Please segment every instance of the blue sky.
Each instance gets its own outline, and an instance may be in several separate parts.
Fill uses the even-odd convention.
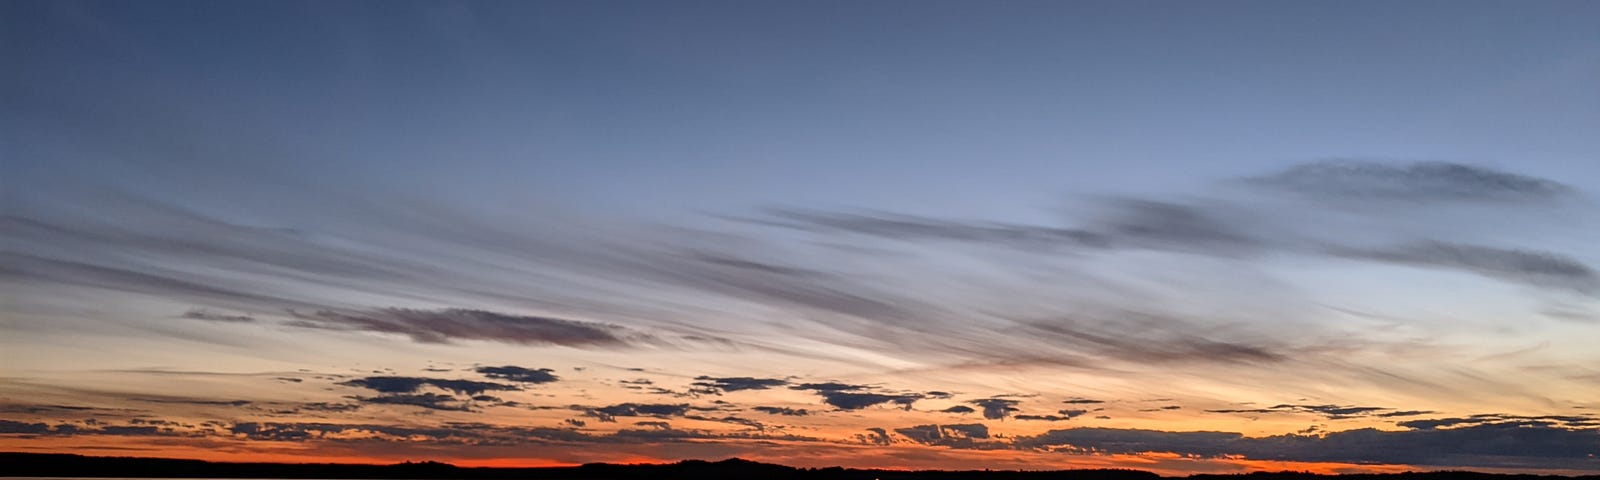
[[[1308,436],[1367,428],[1426,436],[1438,432],[1404,421],[1494,417],[1461,429],[1543,421],[1535,435],[1593,431],[1600,390],[1590,345],[1600,321],[1600,221],[1592,193],[1600,186],[1600,6],[1592,2],[7,2],[0,130],[6,176],[5,338],[8,420],[58,433],[85,420],[23,404],[22,394],[69,406],[146,409],[163,418],[237,425],[275,419],[267,410],[219,408],[218,397],[275,405],[354,404],[323,420],[428,428],[513,405],[477,405],[438,381],[364,397],[365,374],[488,381],[483,364],[563,371],[520,405],[508,424],[568,428],[592,442],[618,441],[604,405],[657,401],[635,379],[690,395],[689,405],[754,416],[760,407],[811,408],[817,415],[783,417],[795,453],[828,451],[837,462],[871,466],[883,448],[908,466],[982,465],[997,445],[936,444],[916,426],[951,423],[952,405],[1015,405],[1018,415],[1046,416],[1077,396],[1107,401],[1105,415],[1057,414],[1051,426],[986,422],[1036,465],[1098,465],[1127,459],[1044,453],[1058,440],[1093,451],[1080,428]],[[762,453],[740,445],[742,423],[700,419],[660,413],[719,449],[634,439],[626,458]],[[439,442],[403,452],[350,444],[337,458],[380,459],[415,453],[477,461],[586,462],[585,450],[550,447],[538,456]],[[1525,459],[1479,458],[1465,450],[1448,460],[1370,454],[1279,456],[1309,462],[1522,468]],[[81,451],[119,446],[114,435],[19,437],[0,431],[0,446]],[[262,459],[286,451],[239,430],[219,437]],[[1155,441],[1147,452],[1265,455],[1246,441],[1192,453]],[[748,391],[693,386],[701,377],[772,380]],[[1219,457],[1168,471],[1250,469]],[[195,392],[189,403],[147,401],[181,384]],[[1600,468],[1580,455],[1549,464],[1578,471]],[[1364,406],[1399,414],[1390,417],[1327,412]],[[817,455],[765,453],[770,461],[813,462]],[[754,397],[720,406],[703,402],[733,392]],[[856,386],[845,393],[803,386],[833,381]],[[206,455],[177,447],[151,454]]]
[[[1580,2],[1519,5],[1474,2],[1338,5],[1226,2],[1186,5],[1137,2],[980,4],[972,3],[629,3],[308,4],[17,5],[42,21],[17,24],[19,60],[12,131],[35,132],[22,147],[66,149],[47,163],[141,171],[147,182],[254,183],[265,173],[286,182],[413,190],[474,200],[487,190],[596,206],[610,212],[784,202],[821,202],[999,215],[1070,192],[1183,189],[1199,178],[1238,176],[1297,160],[1336,157],[1443,159],[1516,166],[1519,171],[1563,178],[1592,177],[1596,113],[1594,32]]]

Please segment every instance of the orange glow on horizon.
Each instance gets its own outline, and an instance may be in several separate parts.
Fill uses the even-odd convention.
[[[747,450],[732,456],[699,460],[716,461],[733,457],[800,468],[842,466],[848,468],[908,471],[925,470],[1036,470],[1115,469],[1144,470],[1163,475],[1297,471],[1325,474],[1356,473],[1392,473],[1423,470],[1413,466],[1192,457],[1172,453],[1152,452],[1142,454],[1078,455],[1032,451],[978,451],[919,446],[905,446],[877,449],[831,445],[773,451]],[[447,450],[385,454],[363,453],[346,449],[289,442],[231,442],[228,446],[169,444],[150,449],[149,444],[121,438],[82,437],[52,445],[41,445],[37,439],[0,438],[0,450],[42,453],[70,453],[97,456],[186,459],[236,463],[334,463],[384,465],[408,462],[435,461],[465,467],[520,468],[567,467],[596,462],[619,464],[664,464],[684,460],[623,452],[607,452],[590,461],[563,461],[550,458],[507,456],[475,457],[453,455]]]

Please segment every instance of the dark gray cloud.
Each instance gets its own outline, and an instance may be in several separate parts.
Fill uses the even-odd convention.
[[[975,446],[978,440],[988,440],[990,436],[987,426],[982,424],[953,424],[951,425],[922,425],[895,429],[894,432],[899,434],[915,442],[923,444],[949,446],[958,448]]]
[[[361,408],[361,404],[345,403],[314,402],[303,404],[298,406],[293,413],[308,412],[341,413],[353,411],[357,410]]]
[[[1433,241],[1428,241],[1386,248],[1373,249],[1353,248],[1336,248],[1331,251],[1340,256],[1428,268],[1461,270],[1500,280],[1542,287],[1562,289],[1589,295],[1600,295],[1600,275],[1591,267],[1575,259],[1555,253]]]
[[[899,392],[874,392],[872,386],[847,384],[836,382],[819,382],[817,383],[804,383],[790,386],[791,389],[812,391],[822,397],[824,402],[842,410],[855,410],[891,402],[909,411],[916,401],[929,398],[927,394]]]
[[[1554,181],[1506,172],[1485,167],[1445,162],[1423,162],[1396,164],[1354,160],[1332,160],[1299,165],[1275,174],[1247,179],[1249,184],[1298,194],[1329,198],[1380,199],[1428,202],[1459,201],[1504,202],[1546,201],[1571,195],[1574,189]]]
[[[976,405],[981,408],[983,417],[987,419],[1003,419],[1020,410],[1014,406],[1020,403],[1019,400],[999,398],[990,398],[969,401],[969,403]]]
[[[1013,419],[1029,421],[1067,421],[1071,419],[1071,417],[1056,415],[1046,415],[1024,414],[1013,416]]]
[[[53,425],[42,422],[23,422],[0,419],[0,434],[10,434],[26,436],[60,436],[95,435],[149,437],[184,437],[203,436],[205,432],[195,431],[196,426],[171,421],[139,419],[130,420],[126,424],[114,425],[89,419],[79,424],[59,422]]]
[[[1374,416],[1382,418],[1405,417],[1433,414],[1437,412],[1432,411],[1408,410],[1403,411],[1396,411],[1379,413]]]
[[[797,390],[808,390],[820,392],[829,391],[858,391],[870,389],[870,385],[855,385],[836,382],[821,382],[819,383],[804,383],[795,385],[790,388]]]
[[[855,410],[886,403],[892,403],[910,411],[915,402],[924,398],[921,394],[912,393],[906,394],[890,394],[835,391],[821,391],[816,392],[823,397],[825,403],[843,410]]]
[[[203,309],[191,309],[182,314],[180,318],[218,322],[246,323],[255,322],[255,318],[249,315],[237,314],[226,314],[214,312]]]
[[[19,434],[42,435],[52,432],[50,425],[38,422],[22,422],[0,419],[0,434]]]
[[[138,401],[153,403],[176,404],[212,406],[227,406],[238,407],[250,405],[254,402],[247,400],[224,400],[168,396],[131,396],[127,399]]]
[[[717,378],[706,376],[699,376],[693,385],[699,390],[710,393],[720,393],[750,390],[762,390],[784,386],[789,384],[788,380],[767,378],[739,377],[725,377]]]
[[[1420,411],[1401,411],[1386,407],[1337,405],[1331,404],[1280,404],[1269,407],[1263,408],[1237,409],[1212,409],[1203,411],[1211,413],[1246,414],[1305,413],[1316,414],[1332,420],[1364,417],[1373,417],[1386,418],[1424,415],[1432,412]]]
[[[1600,429],[1567,429],[1517,423],[1484,423],[1465,427],[1390,431],[1363,429],[1306,435],[1293,434],[1254,438],[1227,432],[1173,432],[1150,430],[1093,428],[1054,430],[1036,436],[1017,438],[1015,447],[1118,454],[1166,452],[1207,457],[1238,455],[1253,459],[1518,468],[1574,468],[1595,469],[1591,459],[1600,449]]]
[[[1015,415],[1013,418],[1020,420],[1051,421],[1067,421],[1090,412],[1088,410],[1076,409],[1064,409],[1058,411],[1056,415],[1039,415],[1027,414]]]
[[[856,438],[863,443],[878,445],[890,445],[895,442],[889,435],[886,429],[882,428],[875,427],[864,429],[870,434],[866,435],[857,435]]]
[[[1597,469],[1592,459],[1600,449],[1600,427],[1554,427],[1550,423],[1594,421],[1586,415],[1523,417],[1501,414],[1485,414],[1420,423],[1413,429],[1396,431],[1365,429],[1252,437],[1230,432],[1179,432],[1129,429],[1083,428],[1053,430],[1034,436],[994,437],[983,424],[923,425],[894,429],[894,433],[916,443],[957,448],[990,450],[1007,449],[1039,450],[1103,454],[1131,454],[1165,452],[1207,458],[1220,457],[1313,462],[1380,463],[1457,467]],[[703,419],[751,426],[751,430],[720,434],[696,430],[677,430],[665,421],[647,420],[636,423],[650,429],[621,431],[611,434],[588,434],[568,428],[530,427],[454,422],[426,426],[301,422],[204,422],[193,424],[155,419],[140,419],[119,424],[31,422],[0,420],[0,434],[27,436],[106,435],[138,437],[243,437],[248,439],[303,442],[408,441],[444,445],[503,445],[648,443],[723,439],[819,441],[813,438],[762,433],[768,429],[755,422],[735,417]],[[887,429],[872,428],[855,440],[868,444],[889,445],[895,442]],[[661,413],[689,410],[669,405]],[[634,405],[620,410],[648,410]],[[566,425],[582,426],[581,420]]]
[[[772,415],[795,416],[806,416],[811,413],[806,409],[797,409],[786,407],[757,406],[750,409],[752,410]]]
[[[295,326],[401,334],[423,343],[447,343],[452,340],[481,340],[521,344],[550,344],[568,346],[622,346],[633,340],[650,340],[649,336],[614,325],[537,316],[505,314],[481,310],[459,309],[427,310],[386,308],[364,311],[345,311],[323,310],[293,313],[300,321]]]
[[[1073,398],[1062,401],[1062,403],[1069,404],[1101,404],[1106,402],[1099,400],[1083,398]]]
[[[428,392],[417,394],[390,394],[368,397],[357,396],[352,398],[358,401],[371,404],[414,406],[433,410],[456,411],[473,411],[470,403],[451,395]]]
[[[75,405],[45,404],[28,404],[0,403],[0,413],[16,413],[33,415],[38,414],[45,414],[53,416],[62,415],[87,415],[117,417],[145,414],[147,410],[127,408],[111,408]]]
[[[1259,414],[1282,413],[1287,413],[1287,411],[1267,408],[1257,408],[1255,409],[1214,409],[1204,410],[1205,412],[1212,413],[1239,414]]]
[[[965,414],[970,413],[974,413],[976,410],[971,407],[963,405],[955,405],[942,410],[942,412],[947,413]]]
[[[560,378],[553,374],[554,370],[547,368],[533,369],[515,366],[483,366],[475,368],[475,371],[489,378],[516,382],[537,384],[555,382]]]
[[[765,423],[755,420],[731,415],[718,417],[697,415],[684,415],[686,419],[696,420],[717,422],[743,426],[755,430],[764,431],[769,427]]]
[[[584,411],[586,415],[596,418],[603,422],[614,422],[616,417],[653,417],[657,418],[680,417],[684,416],[692,408],[687,404],[650,404],[625,403],[601,407],[573,407]]]
[[[671,442],[731,438],[755,440],[817,441],[816,439],[791,435],[769,435],[754,431],[720,434],[696,430],[677,430],[665,422],[645,421],[639,424],[650,429],[625,429],[609,434],[588,434],[568,428],[506,426],[477,423],[449,422],[436,427],[419,427],[392,425],[360,424],[244,422],[227,426],[222,433],[240,435],[257,440],[300,441],[338,441],[345,442],[365,440],[386,441],[402,440],[443,445],[501,445],[508,446],[556,443],[568,444],[577,443],[606,444]]]
[[[522,390],[518,386],[499,383],[468,380],[397,376],[370,376],[345,381],[338,384],[369,389],[378,392],[378,396],[354,396],[350,398],[365,404],[397,405],[421,407],[425,409],[469,412],[482,405],[514,405],[514,402],[506,402],[497,397],[484,394],[490,391],[513,391]],[[331,405],[319,410],[326,412],[343,411],[342,405]],[[428,386],[451,393],[447,394],[421,391]]]
[[[1381,407],[1353,406],[1327,405],[1300,405],[1282,404],[1271,407],[1275,409],[1287,409],[1313,412],[1321,414],[1333,419],[1372,415],[1390,409]]]
[[[672,428],[670,423],[662,421],[638,421],[633,423],[636,425],[652,427],[663,430],[669,430]]]
[[[372,376],[340,382],[341,385],[353,386],[370,389],[384,394],[403,393],[413,393],[425,386],[430,386],[464,395],[475,395],[490,391],[514,391],[522,388],[512,385],[490,382],[484,382],[468,380],[397,376]]]
[[[1574,429],[1580,429],[1600,427],[1600,415],[1543,415],[1533,416],[1494,413],[1490,414],[1477,414],[1464,417],[1454,417],[1430,419],[1421,419],[1398,422],[1397,426],[1422,430],[1446,427],[1453,427],[1487,425],[1491,424],[1556,427]]]
[[[893,431],[916,442],[927,444],[936,442],[941,438],[941,434],[937,425],[922,425],[912,427],[898,428]]]

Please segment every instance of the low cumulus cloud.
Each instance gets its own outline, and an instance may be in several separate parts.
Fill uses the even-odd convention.
[[[1348,430],[1316,435],[1291,434],[1265,437],[1251,437],[1229,432],[1177,432],[1131,429],[1089,428],[1054,430],[1039,435],[1015,439],[1016,447],[1088,453],[1132,454],[1162,452],[1209,457],[1237,455],[1245,458],[1319,462],[1380,463],[1419,465],[1518,468],[1574,468],[1593,469],[1592,458],[1600,448],[1600,430],[1559,428],[1511,423],[1485,423],[1465,427],[1388,431],[1373,429]]]
[[[1488,425],[1515,425],[1535,427],[1553,427],[1573,429],[1594,429],[1600,426],[1600,416],[1591,414],[1579,415],[1520,415],[1493,413],[1491,414],[1477,414],[1464,417],[1453,417],[1429,419],[1421,419],[1398,422],[1397,426],[1425,430],[1437,428]]]
[[[516,391],[522,389],[514,385],[469,380],[398,376],[371,376],[339,382],[340,385],[364,388],[380,393],[375,396],[355,396],[349,397],[364,404],[410,406],[433,410],[472,412],[480,405],[501,405],[508,404],[497,397],[483,394],[492,391]],[[423,391],[430,388],[445,392]]]
[[[515,366],[481,366],[473,370],[489,378],[524,383],[538,384],[555,382],[560,378],[553,373],[554,369],[544,368],[533,369]]]
[[[372,424],[342,424],[295,422],[242,422],[225,427],[227,433],[260,440],[307,441],[334,439],[347,442],[365,440],[385,442],[402,441],[454,446],[494,445],[513,446],[533,446],[552,443],[597,445],[689,442],[724,439],[813,442],[817,439],[786,434],[768,434],[751,431],[721,433],[698,430],[675,429],[667,422],[648,420],[637,423],[647,429],[623,429],[610,433],[585,433],[568,428],[511,426],[480,423],[449,422],[433,427],[424,427]]]
[[[793,384],[790,388],[796,390],[809,390],[822,397],[824,402],[841,410],[857,410],[881,404],[894,404],[905,410],[910,410],[915,402],[929,397],[922,393],[892,392],[874,391],[873,387],[866,385],[854,385],[835,382]]]
[[[983,417],[987,419],[1003,419],[1021,410],[1015,406],[1020,403],[1020,400],[1000,398],[989,398],[974,400],[968,402],[981,408]]]
[[[982,424],[950,424],[946,425],[921,425],[894,429],[894,432],[909,439],[914,442],[927,445],[935,445],[955,447],[971,447],[977,445],[977,441],[990,439],[990,435],[987,426]]]
[[[958,449],[1047,451],[1081,454],[1178,454],[1191,457],[1314,462],[1377,463],[1448,467],[1596,469],[1592,459],[1600,449],[1600,430],[1593,415],[1520,416],[1505,414],[1478,415],[1402,422],[1402,430],[1354,429],[1252,437],[1232,432],[1174,431],[1108,428],[1075,428],[1050,430],[1036,435],[994,436],[982,423],[926,424],[890,429],[873,427],[853,437],[856,442],[884,446],[907,442]],[[294,442],[341,441],[419,442],[436,445],[502,445],[654,443],[688,442],[725,439],[818,442],[822,439],[767,432],[773,429],[740,417],[687,417],[688,405],[621,404],[591,409],[617,416],[656,417],[633,422],[644,429],[624,429],[611,433],[583,433],[572,428],[584,426],[582,420],[563,422],[564,427],[515,426],[468,422],[444,422],[433,426],[313,422],[186,422],[141,418],[112,423],[90,421],[60,422],[0,420],[0,434],[24,436],[104,436],[194,438],[238,438]],[[750,428],[728,433],[673,428],[667,417],[679,417],[736,424]]]
[[[824,402],[842,410],[857,410],[868,407],[888,403],[897,405],[906,410],[910,410],[915,402],[924,398],[922,394],[894,394],[825,391],[817,393],[823,397]]]
[[[788,385],[789,381],[782,379],[743,377],[724,377],[718,378],[706,376],[698,376],[693,384],[696,389],[703,392],[716,394],[749,390],[764,390]]]
[[[681,417],[687,414],[691,407],[687,404],[652,404],[624,403],[600,407],[587,407],[575,406],[574,409],[581,410],[588,416],[593,417],[603,422],[615,422],[617,417],[651,417],[658,418]]]

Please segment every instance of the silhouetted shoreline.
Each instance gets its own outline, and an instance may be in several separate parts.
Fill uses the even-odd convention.
[[[366,464],[315,464],[210,462],[197,460],[127,457],[98,457],[68,454],[0,453],[0,477],[65,477],[327,479],[525,479],[529,480],[738,479],[780,480],[785,479],[828,480],[1008,480],[1145,480],[1165,478],[1151,472],[1115,469],[1032,471],[1000,470],[974,470],[958,471],[930,470],[910,471],[843,468],[800,468],[735,459],[716,461],[689,460],[667,464],[593,464],[565,467],[504,468],[500,467],[461,467],[439,462],[410,462],[386,465]],[[1237,474],[1204,474],[1181,477],[1190,479],[1245,478],[1256,480],[1319,478],[1384,479],[1563,479],[1600,480],[1600,475],[1569,476],[1442,471],[1387,474],[1323,475],[1292,472]]]

